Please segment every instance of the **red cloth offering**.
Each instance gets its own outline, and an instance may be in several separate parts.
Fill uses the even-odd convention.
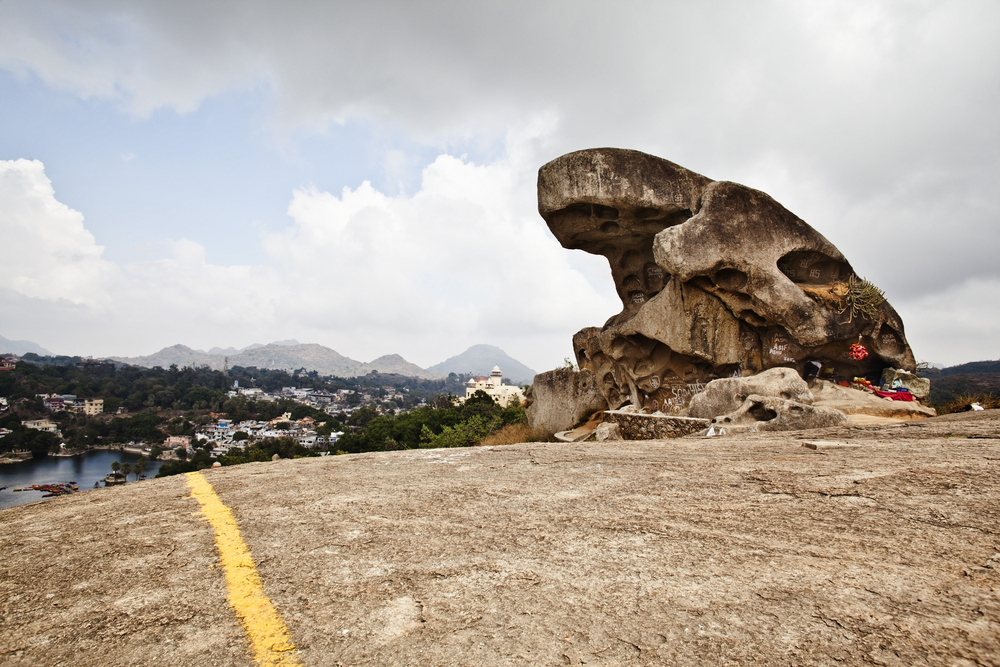
[[[887,397],[897,401],[905,401],[912,402],[914,399],[911,393],[907,391],[901,392],[887,392],[875,389],[871,390],[877,395],[881,397]]]

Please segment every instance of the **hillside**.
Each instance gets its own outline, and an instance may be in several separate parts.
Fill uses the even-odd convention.
[[[210,354],[181,345],[170,346],[150,355],[137,357],[114,357],[114,361],[150,368],[158,366],[166,369],[172,365],[194,367],[206,366],[215,370],[223,369],[227,356],[229,366],[252,367],[291,371],[302,368],[324,375],[330,375],[347,378],[366,375],[373,370],[419,378],[434,379],[442,375],[425,370],[396,354],[382,356],[372,362],[364,363],[345,356],[327,347],[316,344],[300,344],[293,341],[283,341],[264,345],[255,344],[241,350],[214,348]]]
[[[941,369],[937,377],[945,377],[950,375],[965,374],[1000,373],[1000,360],[994,361],[982,361],[966,363]]]
[[[969,397],[978,394],[989,394],[1000,395],[1000,360],[971,362],[941,369],[939,373],[929,376],[931,384],[931,393],[928,402],[939,405],[948,403],[962,397]]]
[[[221,369],[224,364],[224,357],[210,354],[190,348],[184,345],[178,344],[160,350],[152,354],[138,357],[110,357],[115,361],[132,365],[150,368],[156,367],[169,368],[172,364],[181,367],[198,367],[207,366],[215,370]]]
[[[365,375],[374,370],[384,374],[394,374],[403,376],[433,379],[443,377],[443,375],[424,369],[406,360],[398,354],[391,354],[382,356],[361,366],[357,371],[357,375]]]
[[[302,665],[996,665],[1000,660],[1000,555],[997,551],[1000,498],[998,411],[921,419],[918,424],[664,441],[520,445],[333,456],[248,464],[200,472],[229,511],[250,554],[234,564],[253,569],[290,635],[289,658]],[[243,630],[227,599],[227,562],[219,558],[213,532],[185,475],[89,491],[0,511],[0,600],[0,663],[14,665],[254,665]],[[274,625],[250,625],[257,635]]]
[[[325,346],[314,344],[285,345],[272,343],[261,347],[243,351],[236,355],[229,357],[230,366],[256,367],[263,368],[289,370],[304,368],[308,371],[316,371],[322,375],[333,375],[343,377],[355,376],[362,363],[347,357]]]
[[[1000,372],[992,373],[977,373],[951,374],[944,377],[931,377],[931,387],[930,402],[936,404],[944,404],[963,396],[973,396],[977,394],[991,394],[1000,395]]]
[[[487,377],[494,366],[499,366],[505,377],[518,384],[530,384],[537,372],[509,356],[501,349],[495,346],[484,344],[478,344],[469,348],[464,352],[426,369],[429,371],[445,375],[453,372],[459,374],[470,373]]]
[[[0,335],[0,353],[20,355],[31,353],[37,354],[41,356],[50,356],[51,353],[35,343],[27,340],[10,340]]]
[[[519,384],[530,383],[536,372],[511,357],[498,347],[487,345],[474,345],[464,352],[428,369],[424,369],[396,354],[385,355],[366,363],[349,358],[328,347],[316,344],[300,344],[295,341],[282,341],[263,345],[254,344],[237,352],[234,348],[214,348],[208,353],[179,344],[165,348],[151,355],[136,357],[112,357],[115,361],[150,368],[157,366],[167,368],[171,365],[196,367],[207,366],[215,370],[222,369],[227,355],[229,366],[254,367],[289,371],[302,368],[325,375],[332,375],[345,378],[367,375],[372,371],[428,379],[444,378],[449,372],[488,375],[493,366],[500,365],[505,377]]]

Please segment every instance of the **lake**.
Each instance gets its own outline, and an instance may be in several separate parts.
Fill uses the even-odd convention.
[[[13,492],[13,488],[22,488],[27,486],[75,481],[81,492],[93,489],[95,483],[111,473],[111,462],[131,463],[141,458],[137,455],[125,452],[102,450],[95,450],[71,457],[48,457],[7,464],[0,464],[0,487],[8,487],[0,492],[0,509],[42,500],[42,492],[31,490]],[[144,473],[149,478],[154,477],[163,461],[147,461]],[[128,484],[134,483],[135,476],[130,474]]]

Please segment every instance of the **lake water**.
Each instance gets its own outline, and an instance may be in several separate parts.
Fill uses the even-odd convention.
[[[104,450],[96,450],[70,457],[48,457],[15,463],[0,464],[0,487],[8,487],[0,492],[0,509],[41,500],[43,492],[32,490],[13,492],[13,488],[22,488],[27,486],[75,481],[81,492],[93,489],[95,483],[111,473],[111,465],[113,461],[132,463],[141,457],[132,453]],[[147,461],[144,473],[150,478],[154,477],[163,461]],[[135,477],[132,473],[128,476],[129,484],[135,483]]]

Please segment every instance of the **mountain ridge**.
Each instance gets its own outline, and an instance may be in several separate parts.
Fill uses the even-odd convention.
[[[10,340],[0,335],[0,353],[14,354],[19,356],[28,353],[32,353],[47,356],[52,356],[52,353],[35,343],[27,340]]]
[[[530,383],[536,372],[508,355],[501,348],[485,344],[473,345],[462,353],[426,369],[407,360],[398,354],[386,354],[368,362],[363,362],[347,357],[332,349],[315,343],[304,344],[293,341],[280,341],[265,345],[253,344],[241,349],[213,347],[208,353],[180,344],[166,347],[153,354],[133,357],[111,357],[114,361],[145,367],[194,366],[206,366],[220,371],[227,361],[230,367],[237,366],[289,370],[304,369],[322,374],[343,377],[359,377],[373,372],[431,379],[442,378],[451,372],[488,375],[493,366],[499,365],[505,376],[518,383]]]
[[[486,344],[478,344],[472,346],[460,354],[449,358],[444,361],[429,367],[427,370],[445,375],[452,372],[459,374],[470,373],[487,377],[494,366],[499,366],[505,377],[510,379],[519,384],[530,384],[537,372],[511,357],[498,347]]]
[[[322,374],[343,377],[355,377],[365,375],[373,371],[433,379],[441,377],[406,360],[398,354],[385,355],[367,363],[351,359],[330,348],[314,343],[303,344],[281,341],[264,345],[254,344],[233,353],[234,348],[211,348],[223,353],[215,353],[196,350],[181,344],[166,347],[153,354],[135,357],[111,357],[115,361],[145,367],[168,367],[173,364],[180,366],[207,366],[216,370],[221,370],[228,361],[229,366],[237,366],[289,370],[304,369]]]

